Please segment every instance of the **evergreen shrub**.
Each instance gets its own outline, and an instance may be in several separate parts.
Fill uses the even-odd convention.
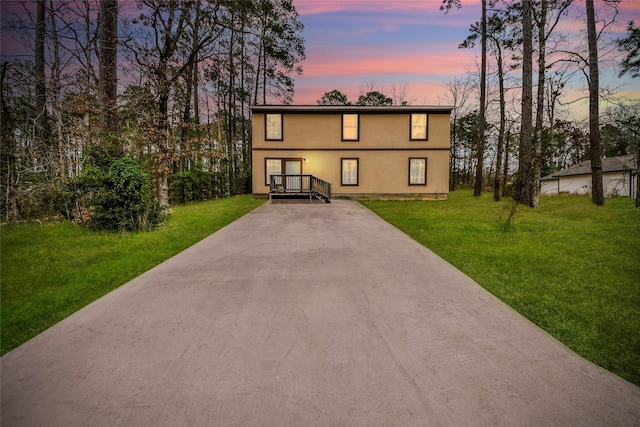
[[[89,163],[78,178],[77,207],[76,218],[87,224],[91,228],[99,230],[128,231],[134,231],[147,230],[158,224],[160,217],[160,210],[152,195],[148,175],[137,161],[129,157],[122,157],[112,161],[100,146],[95,146],[89,153],[88,157]]]

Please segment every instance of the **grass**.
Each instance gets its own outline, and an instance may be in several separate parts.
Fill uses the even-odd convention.
[[[509,222],[512,200],[495,203],[490,193],[475,199],[469,191],[454,191],[445,202],[406,202],[374,201],[362,202],[365,206],[433,251],[464,272],[485,288],[580,355],[635,384],[640,386],[640,210],[633,208],[633,200],[626,198],[607,199],[604,207],[595,207],[587,196],[562,196],[542,197],[538,209],[519,206]]]
[[[4,354],[93,301],[197,242],[265,202],[247,195],[213,201],[177,206],[167,221],[155,231],[144,233],[95,233],[67,222],[55,221],[2,226],[0,238],[1,262],[0,278],[1,284],[1,353]]]
[[[539,209],[519,207],[505,231],[512,203],[508,200],[496,204],[488,193],[476,200],[469,191],[455,191],[447,201],[433,202],[368,201],[363,204],[463,271],[491,292],[582,356],[640,386],[640,210],[634,209],[632,201],[625,198],[607,199],[604,207],[593,206],[588,197],[560,196],[542,198]],[[66,222],[48,222],[1,226],[1,350],[4,354],[79,309],[191,245],[263,203],[247,195],[233,198],[176,207],[168,221],[156,231],[145,233],[95,233]]]

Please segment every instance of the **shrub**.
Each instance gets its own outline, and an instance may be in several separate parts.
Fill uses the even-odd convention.
[[[146,230],[157,224],[159,220],[159,208],[153,199],[149,184],[149,176],[135,159],[124,157],[111,162],[98,156],[97,160],[85,168],[78,180],[78,188],[76,205],[80,207],[87,206],[88,214],[87,225],[91,228],[101,230],[131,231]],[[79,208],[77,213],[81,222],[84,216],[83,209]]]
[[[170,199],[172,203],[178,203],[183,204],[195,201],[200,201],[213,199],[220,196],[219,191],[218,179],[215,173],[195,169],[193,170],[175,174],[171,176],[170,189]]]

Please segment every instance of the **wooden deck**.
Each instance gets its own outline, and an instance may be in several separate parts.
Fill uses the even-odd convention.
[[[270,188],[269,197],[271,200],[276,199],[299,199],[308,198],[310,202],[315,199],[320,200],[326,203],[330,203],[331,195],[331,184],[311,175],[286,175],[271,175],[270,180]]]

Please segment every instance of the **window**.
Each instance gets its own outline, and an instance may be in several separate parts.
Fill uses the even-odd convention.
[[[427,158],[409,158],[409,185],[426,185],[426,174]]]
[[[342,114],[342,141],[359,141],[359,114]]]
[[[428,119],[427,114],[411,114],[411,121],[410,140],[427,140],[428,138],[427,125],[428,127]]]
[[[283,131],[282,114],[267,113],[265,119],[265,140],[283,140]]]
[[[341,158],[341,185],[346,186],[358,186],[358,167],[359,159],[355,158]]]
[[[265,184],[270,186],[271,175],[282,175],[282,159],[265,159],[265,164],[266,180]]]
[[[270,185],[272,175],[302,175],[302,166],[303,158],[265,158],[265,185]],[[281,178],[277,178],[275,183],[281,184]],[[286,186],[291,187],[289,181]]]

